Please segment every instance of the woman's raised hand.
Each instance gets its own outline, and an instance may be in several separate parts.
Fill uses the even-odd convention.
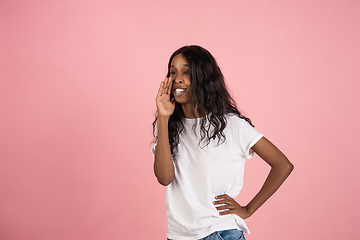
[[[156,99],[156,103],[158,112],[158,117],[170,117],[172,114],[175,108],[175,99],[170,99],[170,95],[172,90],[172,81],[170,76],[169,78],[165,78],[165,80],[161,82]]]

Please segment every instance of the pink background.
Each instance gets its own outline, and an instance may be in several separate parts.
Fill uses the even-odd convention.
[[[359,147],[360,96],[360,1],[353,0],[253,1],[131,1],[97,0],[33,1],[1,0],[0,8],[0,240],[62,240],[165,239],[166,223],[164,202],[165,188],[158,184],[152,170],[153,159],[150,151],[152,138],[151,126],[156,108],[154,101],[160,81],[165,77],[168,58],[175,49],[187,44],[198,44],[208,49],[216,58],[223,71],[229,88],[242,111],[253,120],[257,128],[278,146],[295,165],[295,170],[278,192],[247,221],[251,234],[246,236],[248,240],[263,239],[289,240],[304,239],[359,239],[359,175],[360,161],[355,152]],[[260,158],[254,156],[246,165],[245,186],[237,200],[245,205],[261,187],[269,168]]]

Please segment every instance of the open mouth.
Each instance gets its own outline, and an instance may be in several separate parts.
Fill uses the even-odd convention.
[[[185,92],[187,89],[185,88],[175,88],[174,91],[174,95],[177,96],[182,96]]]

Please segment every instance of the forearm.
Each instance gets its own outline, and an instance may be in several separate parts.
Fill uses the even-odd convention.
[[[285,164],[273,166],[270,171],[262,187],[255,197],[250,201],[246,208],[249,212],[251,215],[260,207],[266,202],[266,200],[272,196],[282,184],[292,171],[294,167],[289,161],[283,163]]]
[[[169,144],[168,131],[168,117],[158,117],[157,122],[158,133],[157,138],[157,144],[156,148],[155,153],[154,172],[160,184],[165,185],[165,186],[171,183],[173,179],[174,175],[174,169],[171,152]]]

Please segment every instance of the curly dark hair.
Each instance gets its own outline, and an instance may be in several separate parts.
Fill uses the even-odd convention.
[[[251,120],[241,114],[237,108],[235,103],[228,91],[225,84],[224,77],[215,59],[208,50],[196,45],[192,45],[182,47],[173,53],[169,60],[167,77],[170,77],[170,69],[172,60],[176,55],[181,54],[187,61],[189,65],[191,86],[190,88],[191,94],[191,112],[195,118],[195,106],[200,119],[199,124],[197,121],[193,127],[194,132],[197,125],[200,124],[200,135],[199,146],[202,141],[205,141],[205,146],[209,144],[211,140],[217,139],[217,144],[221,144],[227,139],[223,132],[227,124],[225,114],[233,114],[247,121],[252,126]],[[181,104],[175,102],[175,109],[169,120],[168,128],[169,136],[169,142],[173,158],[175,158],[179,141],[179,136],[184,128],[184,124],[182,120],[184,117],[184,113]],[[153,124],[153,132],[155,136],[155,127],[157,120],[157,116]],[[171,91],[170,99],[174,97]]]

